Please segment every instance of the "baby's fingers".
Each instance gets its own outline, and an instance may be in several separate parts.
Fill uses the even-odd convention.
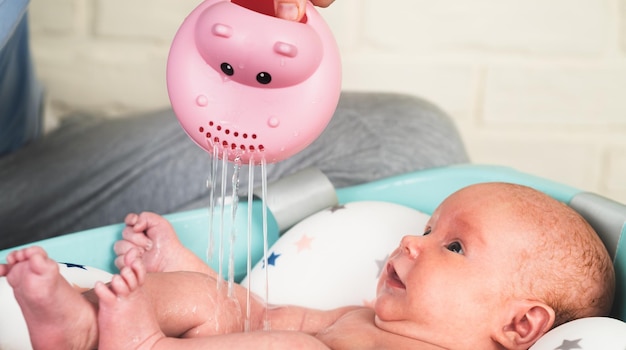
[[[122,236],[123,240],[131,243],[139,247],[149,250],[152,248],[152,240],[146,236],[143,232],[136,232],[131,228],[125,228],[122,232]]]
[[[129,266],[129,262],[130,262],[141,257],[142,253],[136,246],[126,241],[117,241],[114,246],[114,250],[117,256],[114,262],[116,267],[121,270],[124,266]]]
[[[119,255],[115,258],[114,263],[117,269],[120,270],[127,265],[124,264],[124,255]]]
[[[114,251],[117,256],[123,255],[129,250],[135,247],[136,245],[128,241],[124,240],[121,240],[114,243]]]
[[[136,224],[139,217],[138,214],[134,213],[130,213],[125,217],[124,222],[125,224],[129,226],[133,226]]]

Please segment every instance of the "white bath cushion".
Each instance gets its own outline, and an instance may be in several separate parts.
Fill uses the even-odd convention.
[[[616,319],[604,317],[589,317],[568,322],[557,327],[548,332],[531,347],[530,350],[550,350],[561,349],[565,350],[574,349],[586,349],[593,350],[597,349],[608,350],[622,350],[626,349],[626,323]]]
[[[268,300],[270,304],[284,304],[299,305],[321,309],[328,309],[349,305],[366,305],[374,300],[378,276],[388,256],[398,246],[402,236],[422,234],[429,216],[411,208],[388,202],[364,201],[350,203],[321,211],[301,221],[289,230],[269,249],[268,260],[269,291]],[[262,260],[251,272],[251,290],[259,296],[265,299],[265,264]],[[247,286],[247,278],[242,281],[242,286]]]

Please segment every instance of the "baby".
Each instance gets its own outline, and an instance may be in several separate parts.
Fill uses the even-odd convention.
[[[486,183],[469,186],[451,195],[436,209],[423,232],[404,237],[387,262],[378,282],[376,299],[373,308],[350,306],[328,311],[315,310],[295,306],[273,307],[265,312],[263,303],[253,298],[251,307],[250,330],[246,333],[240,305],[245,305],[247,290],[237,284],[231,297],[216,287],[216,273],[182,245],[168,222],[154,213],[129,214],[122,240],[115,244],[116,264],[121,270],[108,285],[100,284],[81,296],[59,275],[57,266],[40,248],[34,247],[14,252],[7,257],[7,264],[0,266],[0,275],[6,275],[26,318],[35,349],[86,349],[98,346],[102,349],[235,349],[240,348],[297,349],[527,349],[552,327],[576,318],[607,315],[611,308],[615,284],[613,265],[604,246],[592,228],[572,209],[542,193],[524,186],[501,183]],[[271,331],[262,330],[265,317],[271,322]],[[359,241],[345,249],[358,249]]]

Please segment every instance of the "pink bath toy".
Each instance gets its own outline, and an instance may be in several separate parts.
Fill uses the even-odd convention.
[[[268,163],[281,161],[302,150],[317,138],[329,122],[336,108],[341,88],[341,65],[337,45],[328,27],[312,5],[308,2],[305,17],[300,23],[273,17],[273,0],[205,0],[189,15],[178,30],[171,47],[167,68],[167,83],[171,104],[181,125],[194,142],[212,154],[217,147],[219,157],[259,164],[263,158]]]

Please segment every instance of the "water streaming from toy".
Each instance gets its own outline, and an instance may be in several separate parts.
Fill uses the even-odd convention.
[[[206,253],[206,260],[211,261],[213,256],[214,250],[214,236],[213,213],[215,209],[215,188],[217,184],[217,174],[219,155],[219,148],[215,145],[212,150],[211,166],[209,179],[207,181],[207,186],[209,186],[209,196],[210,200],[209,205],[209,230],[208,245]]]
[[[254,161],[252,157],[249,162],[248,185],[248,202],[247,225],[247,245],[246,276],[250,275],[252,268],[252,228],[253,202],[254,196],[252,195],[254,188]],[[251,328],[250,320],[251,316],[251,309],[249,306],[251,303],[251,279],[248,278],[246,292],[246,310],[244,331],[248,332]],[[264,260],[267,255],[264,250]]]
[[[235,158],[234,162],[234,169],[232,177],[232,182],[231,223],[232,221],[230,236],[230,248],[228,264],[228,297],[234,297],[233,290],[235,271],[234,267],[235,257],[235,240],[237,239],[236,224],[236,219],[239,200],[238,194],[239,184],[239,177],[241,166],[241,162],[239,158]]]
[[[223,265],[225,243],[231,246],[228,259],[228,297],[232,297],[235,272],[233,247],[238,235],[234,228],[239,204],[238,200],[239,176],[242,163],[249,165],[247,246],[248,250],[247,272],[251,270],[254,235],[263,234],[263,261],[267,262],[268,253],[267,165],[287,158],[299,152],[316,139],[330,121],[338,102],[341,85],[340,57],[332,33],[312,5],[308,2],[305,17],[301,22],[287,21],[273,17],[273,0],[206,0],[190,13],[179,29],[171,46],[167,68],[168,91],[173,109],[182,127],[193,141],[211,155],[209,220],[209,243],[207,249],[207,261],[211,261],[216,248],[218,252],[218,290],[223,290]],[[262,207],[262,232],[255,232],[252,223],[254,166],[261,166]],[[233,167],[231,196],[226,193],[229,162]],[[245,328],[250,328],[250,297],[247,295]],[[218,216],[219,247],[214,248],[216,212]],[[220,194],[216,193],[219,159],[221,159]],[[227,219],[231,222],[229,240],[224,236]],[[264,329],[270,329],[265,309]],[[230,219],[226,218],[227,205],[231,206]],[[267,301],[268,267],[266,263],[266,296]]]

